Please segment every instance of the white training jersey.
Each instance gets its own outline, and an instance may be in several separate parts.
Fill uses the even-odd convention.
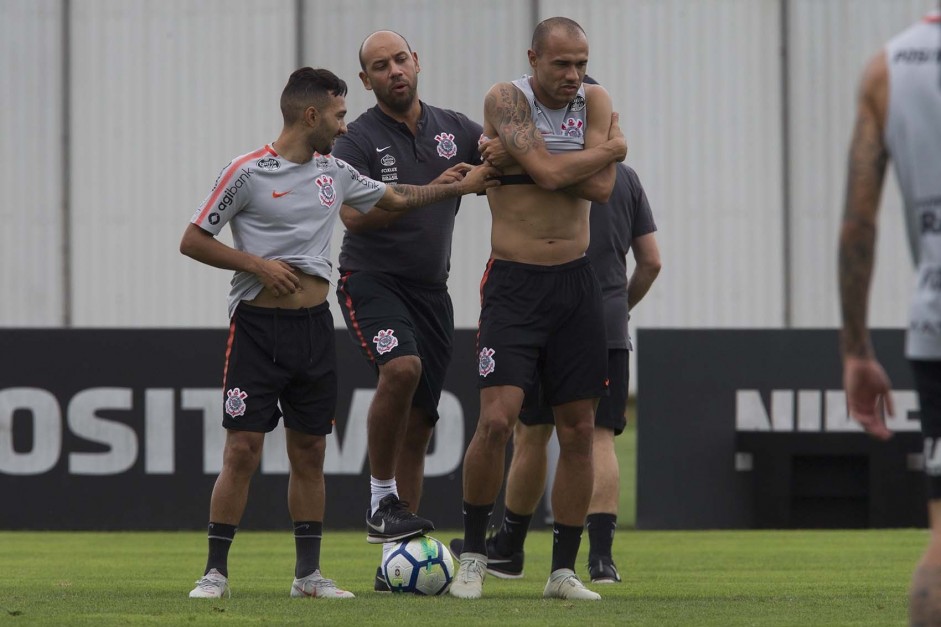
[[[512,82],[526,97],[530,104],[533,122],[542,135],[549,153],[555,153],[572,150],[580,150],[584,148],[584,139],[587,122],[587,111],[584,82],[579,88],[575,96],[566,107],[559,109],[549,109],[537,100],[532,88],[530,75],[525,76]]]
[[[344,162],[333,157],[317,154],[307,163],[299,164],[283,159],[269,144],[258,150],[235,158],[221,172],[208,196],[198,208],[190,222],[216,236],[226,223],[230,224],[235,248],[265,259],[280,260],[304,273],[330,280],[332,269],[330,244],[335,223],[341,206],[347,204],[364,213],[379,201],[386,189],[386,184],[365,177]],[[230,319],[239,301],[254,299],[264,287],[254,274],[239,271],[234,274],[228,301],[228,311]]]
[[[910,246],[917,270],[910,306],[909,324],[906,339],[906,355],[912,359],[941,359],[941,16],[937,12],[927,16],[888,42],[886,49],[889,77],[889,103],[884,137],[892,161],[903,198]]]

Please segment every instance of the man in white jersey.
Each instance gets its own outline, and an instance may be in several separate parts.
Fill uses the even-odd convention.
[[[464,539],[459,568],[449,592],[459,598],[480,598],[487,566],[486,529],[503,480],[506,445],[520,413],[524,395],[538,377],[553,409],[561,452],[552,497],[555,520],[551,573],[543,594],[550,598],[597,600],[600,596],[586,589],[573,570],[592,490],[592,438],[596,400],[606,393],[606,346],[600,286],[587,259],[590,201],[606,202],[614,186],[616,162],[625,159],[627,148],[608,95],[600,85],[582,85],[588,61],[588,41],[582,27],[568,18],[550,18],[536,26],[528,56],[533,75],[512,83],[497,83],[485,98],[484,134],[501,140],[512,163],[503,167],[501,194],[487,193],[492,215],[492,252],[481,285],[481,313],[478,338],[478,382],[482,392],[479,423],[464,458]],[[495,158],[489,146],[482,151],[485,159]]]
[[[873,271],[877,213],[888,160],[892,159],[903,198],[911,251],[917,267],[906,338],[906,354],[912,367],[919,399],[925,455],[931,534],[927,549],[915,571],[910,592],[910,621],[912,625],[941,625],[941,470],[932,454],[941,443],[941,13],[934,12],[896,36],[869,61],[863,73],[857,103],[857,115],[850,148],[844,213],[839,245],[839,279],[842,314],[841,348],[843,361],[843,379],[849,412],[869,433],[882,440],[891,437],[884,415],[893,413],[890,380],[875,356],[866,324],[869,290]]]
[[[250,480],[258,466],[265,435],[284,417],[289,462],[288,504],[295,528],[296,563],[291,597],[348,598],[354,596],[321,575],[319,562],[325,498],[323,467],[326,435],[332,431],[337,394],[333,324],[326,300],[331,270],[330,239],[341,205],[346,204],[364,213],[374,205],[390,211],[402,211],[495,186],[492,168],[478,167],[453,184],[424,186],[386,185],[368,178],[329,154],[336,138],[345,132],[345,83],[326,69],[301,68],[292,74],[280,98],[284,127],[276,142],[234,159],[223,170],[209,195],[196,212],[182,237],[180,252],[210,266],[235,271],[229,298],[230,329],[223,379],[224,426],[227,430],[222,469],[210,497],[209,555],[204,574],[190,594],[192,598],[220,598],[228,592],[227,554],[247,502]],[[214,239],[227,222],[231,226],[234,248]]]

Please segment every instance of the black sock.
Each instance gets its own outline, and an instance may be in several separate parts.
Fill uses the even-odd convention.
[[[204,574],[208,574],[211,569],[215,569],[224,576],[228,577],[227,564],[227,556],[237,530],[237,526],[221,523],[210,522],[208,526],[208,537],[209,551],[206,568]]]
[[[319,564],[323,525],[322,521],[294,521],[294,533],[296,552],[295,577],[299,579],[307,576],[319,569]]]
[[[552,561],[551,572],[564,568],[574,570],[576,559],[579,548],[583,527],[579,526],[570,526],[555,522],[553,526],[553,538]]]
[[[612,554],[612,545],[615,532],[617,525],[617,514],[601,513],[587,515],[586,524],[589,537],[590,548],[589,551],[589,561],[593,558],[611,558]]]
[[[495,504],[479,505],[474,505],[464,502],[463,507],[464,531],[464,552],[477,553],[486,555],[486,530]]]
[[[513,512],[507,508],[505,511],[503,522],[501,528],[497,534],[495,539],[496,547],[500,555],[511,555],[522,551],[532,517],[532,514],[528,515],[523,515]]]

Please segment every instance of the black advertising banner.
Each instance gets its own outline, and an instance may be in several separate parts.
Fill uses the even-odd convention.
[[[222,377],[226,330],[0,330],[0,480],[0,529],[202,529],[207,521],[210,493],[222,461]],[[336,331],[340,385],[335,431],[328,439],[325,465],[327,498],[326,525],[330,528],[364,528],[369,495],[369,474],[366,445],[366,415],[375,387],[375,375],[343,330]],[[442,528],[461,526],[461,462],[476,423],[479,405],[473,330],[456,332],[454,356],[439,407],[441,416],[426,459],[422,513]],[[242,529],[290,529],[286,498],[288,465],[281,425],[267,437],[261,465],[253,480]]]
[[[836,330],[639,330],[637,344],[638,471],[637,526],[644,529],[912,527],[926,525],[926,504],[918,403],[908,363],[903,356],[904,334],[900,329],[873,332],[875,350],[893,383],[896,414],[888,423],[895,436],[886,443],[869,438],[847,414]]]

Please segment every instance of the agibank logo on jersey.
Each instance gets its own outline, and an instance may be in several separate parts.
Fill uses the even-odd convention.
[[[247,397],[247,393],[242,391],[238,387],[234,387],[226,392],[227,396],[225,403],[225,412],[234,419],[245,414],[246,409],[246,405],[244,401]]]
[[[380,330],[373,340],[376,346],[377,351],[380,355],[390,352],[398,345],[398,341],[394,334],[394,330],[390,329],[385,330]]]
[[[583,126],[584,124],[582,120],[577,120],[573,118],[568,118],[563,124],[561,129],[563,136],[574,137],[583,137]]]
[[[334,181],[333,178],[327,175],[321,175],[315,181],[316,185],[320,188],[319,199],[323,206],[330,207],[336,202],[336,192],[333,185]]]
[[[483,377],[487,376],[495,370],[495,360],[492,358],[496,350],[484,347],[479,351],[479,375]]]
[[[457,147],[454,141],[454,135],[449,133],[440,133],[433,138],[437,141],[437,153],[444,158],[449,159],[455,156],[457,152]]]

